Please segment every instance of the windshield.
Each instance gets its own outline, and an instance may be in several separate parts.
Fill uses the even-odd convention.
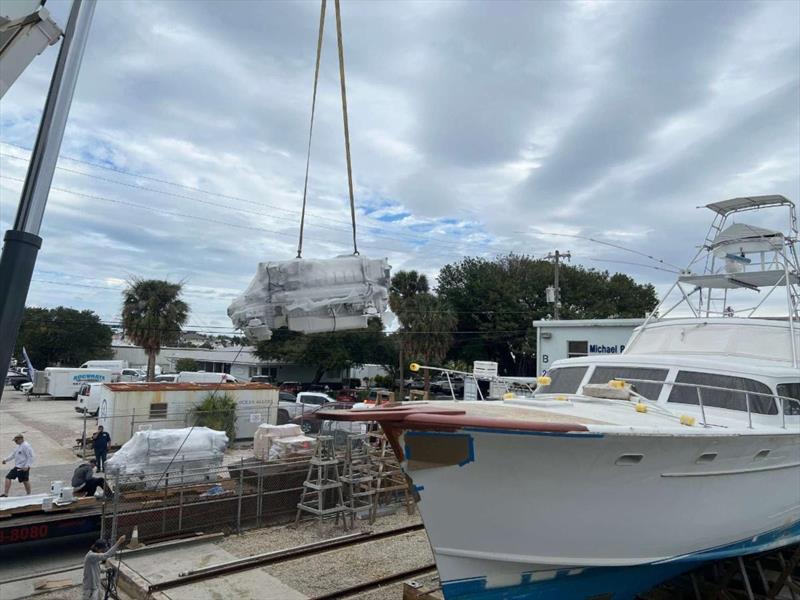
[[[560,367],[551,369],[547,374],[551,381],[550,385],[537,387],[535,395],[547,394],[573,394],[577,393],[578,387],[583,379],[588,368],[587,366],[582,366],[578,367]]]
[[[612,366],[596,366],[590,378],[589,383],[607,383],[613,379],[633,379],[657,381],[665,381],[668,373],[667,369],[648,368],[642,367]],[[656,401],[661,393],[662,385],[651,383],[636,383],[631,383],[633,390],[650,400]]]

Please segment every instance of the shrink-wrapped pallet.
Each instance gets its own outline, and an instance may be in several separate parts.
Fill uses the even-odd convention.
[[[293,331],[309,333],[365,328],[370,317],[379,317],[387,310],[390,267],[386,259],[371,259],[357,254],[326,259],[294,259],[286,261],[259,263],[256,274],[249,287],[228,307],[228,314],[236,328],[240,329],[252,340],[270,339],[273,329],[285,327]]]
[[[146,488],[164,484],[165,478],[160,476],[169,471],[172,482],[199,483],[216,479],[215,469],[221,467],[228,440],[226,433],[205,427],[150,430],[136,432],[105,464],[106,473],[114,476],[119,475],[121,481],[131,481],[138,480],[144,483]]]

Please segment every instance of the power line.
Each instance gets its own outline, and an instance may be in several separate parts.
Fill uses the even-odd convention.
[[[120,181],[99,176],[62,166],[56,166],[57,169],[102,181],[135,189],[182,199],[186,199],[214,206],[246,212],[262,216],[266,216],[295,223],[298,217],[281,217],[261,212],[251,211],[238,207],[201,200],[193,196],[189,196]],[[300,214],[295,211],[267,203],[222,194],[146,176],[141,176],[104,166],[99,164],[68,157],[63,157],[101,169],[107,169],[133,177],[140,177],[226,199],[255,205],[261,208],[267,207],[280,212],[295,215]],[[374,225],[368,225],[364,228],[379,232],[370,235],[387,239],[404,242],[412,241],[429,243],[428,240],[408,234],[396,233],[397,237],[382,233],[382,226]],[[431,239],[434,243],[456,247],[461,245],[457,242],[436,237]],[[350,223],[342,220],[326,217],[313,213],[309,214],[329,222],[341,223],[349,227]],[[341,232],[347,230],[340,227],[328,227],[317,223],[310,226]],[[0,156],[23,161],[27,158],[0,152]],[[7,142],[2,142],[21,149],[25,148]]]
[[[157,208],[128,201],[104,197],[59,187],[52,186],[51,190],[70,194],[85,198],[123,205],[150,212],[176,217],[195,220],[249,230],[269,233],[280,236],[294,238],[294,234],[283,231],[272,230],[263,227],[241,224],[174,211]],[[393,248],[389,249],[367,244],[372,249],[387,253],[394,252],[408,253],[408,248]],[[17,182],[24,183],[23,179],[1,174],[0,179],[4,179]],[[320,241],[328,243],[340,243],[335,240],[321,239]],[[448,251],[456,251],[452,248],[447,248]],[[427,244],[431,246],[436,244]]]

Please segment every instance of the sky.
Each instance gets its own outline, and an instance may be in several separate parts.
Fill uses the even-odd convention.
[[[351,148],[361,254],[388,258],[394,270],[417,269],[434,279],[439,268],[467,256],[493,257],[513,252],[541,257],[554,250],[571,251],[573,264],[626,273],[663,293],[675,278],[643,253],[679,266],[687,264],[704,238],[712,213],[696,207],[735,196],[779,193],[800,201],[800,2],[378,2],[343,0],[342,8]],[[119,320],[121,290],[132,277],[182,280],[191,310],[188,328],[231,334],[226,306],[251,280],[258,263],[295,257],[304,178],[319,11],[318,2],[175,0],[99,0],[41,232],[44,239],[27,304],[92,309],[109,323]],[[333,5],[328,6],[310,168],[304,258],[325,258],[352,252]],[[12,224],[57,52],[54,45],[37,58],[0,102],[0,228]],[[70,3],[51,0],[46,5],[59,23],[65,25]],[[578,235],[625,246],[639,254],[581,239],[551,234]],[[780,228],[785,222],[764,217],[753,223]]]

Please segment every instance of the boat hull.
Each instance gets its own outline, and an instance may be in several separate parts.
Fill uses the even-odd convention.
[[[630,598],[653,585],[707,561],[771,549],[800,541],[800,447],[797,435],[644,435],[597,433],[540,433],[466,427],[458,432],[405,431],[400,436],[405,468],[420,495],[419,509],[425,522],[447,600],[503,598]]]

